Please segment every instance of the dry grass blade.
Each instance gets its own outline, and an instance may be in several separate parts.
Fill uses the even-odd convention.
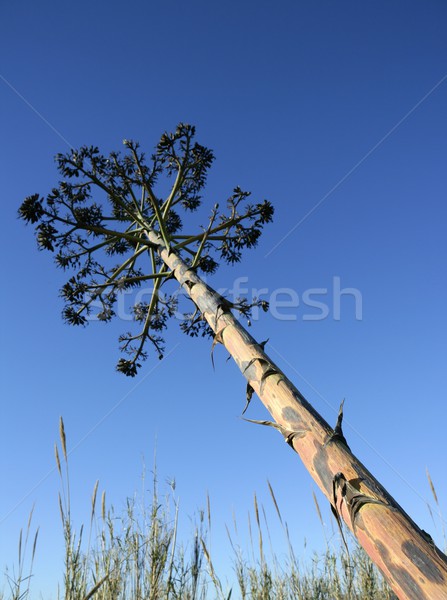
[[[212,566],[211,558],[203,538],[200,538],[201,545],[206,559],[210,567],[211,572],[214,572],[214,570]]]
[[[22,543],[23,531],[24,530],[20,529],[19,537],[18,552],[18,559],[20,565],[22,561]]]
[[[426,472],[427,477],[431,490],[434,499],[437,507],[437,516],[439,520],[441,528],[444,545],[444,548],[447,549],[447,540],[446,523],[442,513],[441,507],[439,503],[435,487],[427,467]],[[432,519],[436,528],[436,524],[434,520],[432,511],[430,505],[427,503],[428,508]]]
[[[264,523],[267,533],[267,537],[269,542],[269,546],[271,551],[271,555],[274,556],[274,551],[270,533],[270,530],[266,513],[265,509],[263,505],[261,505],[262,512],[264,521]]]
[[[260,527],[260,522],[258,506],[256,492],[254,495],[254,500],[255,516],[258,527],[259,529]]]
[[[103,585],[106,582],[110,575],[108,574],[107,574],[84,596],[82,600],[90,600]]]
[[[56,463],[58,471],[60,476],[62,476],[61,469],[61,467],[59,455],[57,444],[55,443],[54,447]]]
[[[29,531],[31,526],[31,523],[34,511],[34,504],[31,510],[29,515],[27,527],[27,531]]]
[[[426,470],[426,474],[430,487],[431,491],[435,501],[436,504],[439,508],[439,504],[438,499],[434,485],[429,472],[427,467]]]
[[[96,501],[97,494],[99,482],[99,480],[97,480],[95,484],[92,496],[92,502],[91,500],[92,506],[91,518],[93,519],[95,511]]]
[[[222,585],[216,573],[212,562],[210,553],[207,548],[204,540],[201,536],[200,541],[204,555],[207,561],[209,570],[209,574],[214,586],[220,597],[224,597]],[[231,591],[230,594],[231,596]]]
[[[66,439],[66,438],[63,419],[64,418],[60,417],[59,427],[59,431],[62,448],[65,461],[67,461]]]
[[[252,530],[251,521],[251,517],[249,512],[248,515],[248,526],[249,538],[252,554],[254,558],[254,547]]]
[[[312,494],[316,509],[318,517],[322,526],[324,527],[324,524],[321,512],[317,498],[313,490],[312,489]]]
[[[232,519],[235,532],[236,535],[238,535],[237,522],[236,515],[234,510],[233,508],[232,515]]]
[[[58,500],[60,512],[62,523],[66,522],[65,521],[65,513],[63,507],[61,494],[59,492],[58,496]]]
[[[431,507],[429,503],[427,501],[427,507],[431,518],[434,524],[435,524],[435,522],[433,512]]]
[[[32,551],[32,560],[34,560],[37,544],[38,536],[39,532],[39,528],[37,528],[34,538],[33,546]]]
[[[106,516],[106,494],[105,489],[102,493],[101,502],[101,515],[103,520],[105,520]]]
[[[260,521],[257,497],[255,492],[254,497],[255,517],[257,522],[259,537],[258,535],[259,551],[261,565],[264,565],[265,563],[263,547],[263,539]]]
[[[169,590],[173,584],[173,574],[177,549],[178,520],[179,510],[179,503],[178,500],[175,504],[175,514],[173,528],[172,532],[171,551],[169,562],[167,570],[167,584]]]
[[[231,547],[234,553],[235,551],[236,553],[236,549],[233,542],[228,526],[225,523],[225,527],[228,539],[230,543]]]
[[[272,487],[268,479],[267,481],[268,487],[278,516],[281,525],[283,525],[282,517],[280,512],[278,504]]]
[[[207,513],[208,527],[210,531],[211,529],[211,514],[210,499],[208,491],[207,493]]]

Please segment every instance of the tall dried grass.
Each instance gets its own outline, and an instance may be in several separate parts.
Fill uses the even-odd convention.
[[[272,485],[267,483],[277,521],[274,526],[282,530],[288,552],[285,558],[276,554],[271,540],[269,523],[264,507],[254,494],[253,513],[248,515],[247,528],[251,549],[249,553],[241,549],[237,540],[241,528],[234,515],[231,530],[227,527],[234,581],[223,583],[216,570],[207,536],[211,528],[211,501],[206,497],[206,511],[200,511],[192,539],[185,545],[178,540],[179,507],[175,497],[175,482],[171,483],[165,496],[161,497],[155,467],[152,476],[152,495],[149,502],[140,498],[128,499],[125,511],[116,515],[113,506],[107,507],[105,491],[101,493],[100,510],[97,514],[98,482],[94,484],[91,500],[91,509],[87,535],[82,525],[77,529],[72,519],[67,442],[64,424],[60,419],[60,442],[62,453],[55,447],[56,464],[61,482],[59,501],[65,552],[62,583],[55,587],[57,600],[229,600],[239,598],[243,600],[392,600],[396,598],[363,550],[348,540],[349,551],[341,542],[335,549],[326,537],[326,552],[314,554],[310,563],[303,564],[297,556]],[[32,537],[32,511],[25,532],[20,531],[17,568],[6,571],[0,600],[29,600],[33,597],[30,586],[38,537],[38,529]],[[436,513],[429,507],[432,517],[440,522],[445,541],[445,526],[434,484],[427,470],[428,481],[436,506]],[[317,497],[313,495],[316,512],[326,532]]]

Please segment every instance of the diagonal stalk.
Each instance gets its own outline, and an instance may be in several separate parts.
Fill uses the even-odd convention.
[[[222,297],[202,281],[173,250],[165,248],[161,236],[152,230],[148,235],[149,241],[158,246],[159,255],[201,312],[211,328],[219,338],[274,419],[276,423],[262,422],[273,425],[282,432],[289,445],[298,453],[305,466],[338,515],[344,522],[382,572],[395,592],[401,600],[442,600],[447,598],[447,558],[434,544],[430,537],[421,530],[366,468],[351,452],[341,431],[341,418],[334,431],[274,363],[222,302]]]

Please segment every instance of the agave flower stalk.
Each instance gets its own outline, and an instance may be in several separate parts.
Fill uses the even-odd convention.
[[[185,333],[193,336],[210,334],[213,338],[212,351],[217,343],[223,344],[235,361],[247,381],[247,406],[255,391],[271,415],[273,421],[252,421],[277,429],[302,461],[328,500],[339,525],[344,522],[380,569],[399,598],[409,600],[439,600],[447,598],[447,558],[434,544],[429,535],[422,531],[352,453],[342,430],[343,406],[334,429],[321,417],[264,351],[264,343],[257,343],[235,316],[234,310],[248,317],[254,305],[269,310],[266,302],[257,299],[252,305],[242,298],[232,303],[212,289],[200,274],[213,274],[221,262],[232,264],[240,260],[244,250],[255,247],[264,227],[272,220],[273,208],[269,201],[248,204],[250,194],[236,187],[223,209],[214,204],[207,226],[191,233],[184,228],[180,211],[195,212],[202,204],[201,192],[214,157],[211,151],[194,141],[195,129],[181,123],[173,134],[163,134],[154,154],[147,161],[136,142],[125,141],[126,154],[111,153],[107,158],[94,147],[85,147],[57,157],[58,168],[64,179],[43,199],[36,193],[24,201],[19,211],[21,218],[35,225],[38,245],[54,253],[57,265],[74,273],[60,291],[65,303],[63,318],[73,325],[86,325],[95,306],[97,320],[110,321],[114,315],[118,295],[149,280],[153,282],[150,301],[133,305],[134,320],[141,327],[136,332],[127,332],[120,337],[122,353],[116,369],[129,376],[135,376],[151,345],[161,359],[164,351],[163,333],[170,319],[179,312],[176,296],[161,294],[167,282],[176,279],[196,307],[194,312],[185,314],[179,325]],[[155,191],[158,180],[163,174],[173,178],[174,182],[166,198],[160,198]],[[291,483],[291,493],[299,493]]]

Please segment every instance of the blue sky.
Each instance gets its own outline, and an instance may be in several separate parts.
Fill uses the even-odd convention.
[[[138,139],[149,152],[161,134],[181,121],[196,124],[198,141],[212,148],[217,158],[208,181],[209,203],[226,198],[236,184],[253,192],[254,198],[269,198],[276,207],[275,221],[266,230],[259,247],[234,269],[223,268],[208,282],[216,288],[260,290],[275,303],[276,310],[254,322],[251,332],[259,339],[271,338],[267,351],[325,418],[334,424],[340,400],[345,397],[345,432],[352,449],[411,516],[441,544],[440,528],[435,529],[424,501],[431,498],[424,471],[428,466],[444,507],[447,491],[445,474],[446,370],[446,227],[447,75],[446,6],[442,1],[414,2],[204,2],[76,2],[5,3],[0,9],[1,186],[4,211],[1,241],[4,270],[1,304],[3,318],[0,536],[0,569],[16,557],[18,534],[34,504],[34,524],[41,526],[34,586],[49,593],[62,573],[61,533],[57,501],[59,485],[52,452],[62,414],[68,437],[75,518],[88,519],[90,497],[96,478],[117,509],[140,487],[143,456],[149,469],[156,446],[160,480],[175,478],[183,515],[194,515],[209,493],[213,510],[212,544],[224,565],[230,552],[224,528],[234,513],[244,522],[255,490],[268,510],[272,509],[265,480],[270,480],[297,547],[322,548],[325,540],[312,502],[314,484],[300,462],[275,432],[253,426],[238,419],[244,404],[244,380],[219,347],[216,352],[217,370],[212,372],[207,341],[189,339],[174,329],[169,334],[170,353],[163,362],[149,360],[134,381],[115,373],[117,336],[128,327],[124,322],[78,330],[61,323],[58,289],[65,280],[48,255],[37,251],[32,230],[16,219],[17,209],[25,195],[48,192],[57,179],[53,155],[84,144],[98,144],[105,152],[120,148],[123,138]],[[266,414],[258,400],[252,402],[247,417],[264,418]],[[308,304],[309,297],[328,306],[325,320]],[[322,495],[318,495],[330,530],[330,515]],[[352,289],[338,298],[335,286]]]

